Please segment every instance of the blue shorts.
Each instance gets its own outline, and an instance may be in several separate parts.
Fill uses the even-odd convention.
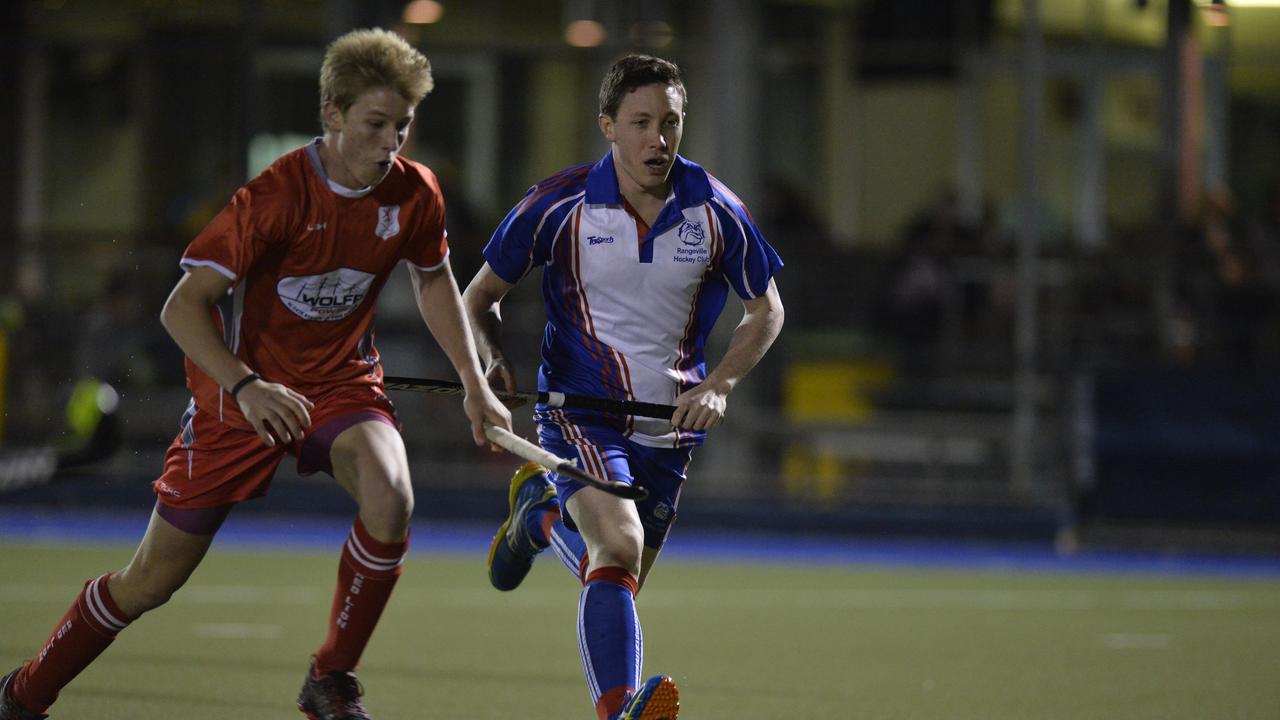
[[[648,489],[648,497],[636,503],[644,533],[644,546],[660,550],[676,517],[680,493],[692,455],[692,447],[670,448],[656,448],[633,443],[620,430],[600,425],[581,425],[573,423],[562,411],[538,413],[539,440],[545,449],[561,457],[576,461],[579,466],[596,476]],[[567,500],[585,485],[549,472],[560,500],[563,522],[572,530],[577,530],[567,508]]]

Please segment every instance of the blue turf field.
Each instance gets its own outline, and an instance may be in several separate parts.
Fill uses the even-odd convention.
[[[677,527],[664,553],[664,559],[742,563],[754,562],[817,565],[844,565],[1045,572],[1124,573],[1280,578],[1280,556],[1167,553],[1144,551],[1092,550],[1060,555],[1049,544],[959,542],[952,540],[874,539],[849,537],[778,535],[700,531]],[[145,528],[149,512],[145,508],[130,512],[98,512],[21,508],[0,508],[0,540],[38,542],[136,543]],[[339,516],[269,516],[247,513],[231,516],[218,536],[218,545],[241,548],[288,549],[329,553],[341,544],[349,529],[349,521]],[[418,552],[486,554],[492,533],[500,518],[491,525],[442,521],[416,521],[412,549]]]

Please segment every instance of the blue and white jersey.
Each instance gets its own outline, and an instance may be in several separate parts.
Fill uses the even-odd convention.
[[[780,257],[760,233],[742,202],[724,185],[698,165],[678,156],[671,170],[672,193],[653,227],[648,229],[620,195],[611,152],[598,162],[569,168],[533,186],[499,225],[483,253],[496,275],[513,285],[536,266],[543,267],[542,287],[547,320],[541,352],[538,389],[670,404],[679,393],[698,384],[707,376],[703,347],[725,303],[729,286],[744,300],[764,295],[774,274],[783,266]],[[657,448],[700,445],[706,433],[674,429],[668,421],[555,410],[538,406],[539,421],[556,421],[555,412],[577,424],[620,424],[634,442]]]

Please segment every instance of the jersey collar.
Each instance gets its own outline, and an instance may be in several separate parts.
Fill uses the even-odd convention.
[[[329,188],[337,195],[348,198],[362,198],[373,191],[374,185],[359,189],[352,189],[340,184],[329,178],[325,170],[319,154],[319,147],[323,142],[323,137],[316,137],[306,148],[308,156],[316,173],[324,180]]]
[[[678,212],[710,201],[712,194],[711,184],[706,171],[700,166],[676,154],[670,176]],[[618,184],[612,152],[610,150],[593,166],[587,177],[585,203],[590,206],[623,207],[623,201]]]

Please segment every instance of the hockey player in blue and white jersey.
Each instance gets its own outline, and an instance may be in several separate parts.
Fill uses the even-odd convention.
[[[579,646],[590,692],[599,720],[675,720],[680,698],[673,678],[659,674],[642,683],[642,635],[633,600],[667,538],[693,451],[722,420],[732,388],[758,363],[780,332],[785,313],[773,277],[783,264],[742,203],[722,182],[678,154],[688,97],[677,66],[659,58],[630,54],[614,63],[601,85],[598,125],[611,150],[597,162],[569,168],[534,185],[499,225],[484,251],[485,262],[463,296],[490,383],[509,393],[519,389],[500,339],[502,297],[529,272],[540,267],[546,319],[537,389],[676,405],[671,421],[542,406],[534,408],[541,445],[598,476],[647,488],[648,498],[638,502],[623,500],[530,465],[520,469],[512,480],[509,516],[493,540],[489,557],[489,579],[500,590],[514,589],[524,579],[538,553],[550,546],[583,585],[579,600]],[[741,300],[744,314],[719,362],[708,371],[703,349],[731,291]]]

